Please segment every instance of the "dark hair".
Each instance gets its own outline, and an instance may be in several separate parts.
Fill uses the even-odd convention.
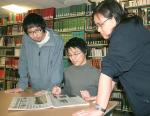
[[[75,37],[72,38],[66,43],[65,48],[66,53],[68,53],[68,49],[72,47],[74,48],[78,48],[79,49],[85,54],[87,53],[87,45],[85,41],[81,38]]]
[[[41,15],[39,15],[35,13],[31,13],[29,14],[24,18],[23,23],[23,28],[25,33],[28,34],[27,30],[30,28],[34,27],[37,26],[35,27],[40,27],[41,28],[43,32],[45,32],[46,24],[44,20]]]
[[[103,15],[104,17],[108,18],[112,18],[114,16],[115,19],[118,25],[122,20],[124,18],[126,18],[126,14],[122,7],[117,1],[113,0],[106,0],[101,2],[96,6],[96,7],[93,12],[93,18],[94,16],[94,15],[99,13]]]

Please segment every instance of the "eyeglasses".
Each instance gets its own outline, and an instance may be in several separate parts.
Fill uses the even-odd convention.
[[[112,18],[108,18],[105,20],[100,24],[98,24],[94,27],[96,30],[100,27],[101,28],[103,28],[103,26],[105,23],[106,22]]]
[[[81,54],[81,52],[76,52],[78,53],[71,54],[67,54],[68,57],[77,56]]]
[[[28,34],[29,36],[33,36],[35,34],[41,34],[42,30],[40,29],[38,29],[34,31],[29,31]]]

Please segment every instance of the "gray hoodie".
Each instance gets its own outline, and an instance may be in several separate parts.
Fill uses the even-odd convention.
[[[20,58],[19,63],[19,74],[20,76],[19,81],[17,86],[23,89],[23,90],[28,87],[28,81],[31,85],[32,89],[37,90],[51,90],[53,86],[58,84],[61,83],[61,82],[63,78],[63,52],[64,46],[63,41],[53,30],[49,29],[46,30],[49,32],[50,38],[47,43],[46,43],[41,47],[39,47],[37,43],[31,39],[28,35],[25,34],[23,37],[23,42],[21,50]]]

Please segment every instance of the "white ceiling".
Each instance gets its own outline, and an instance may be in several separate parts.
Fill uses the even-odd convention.
[[[5,15],[9,13],[9,11],[5,10],[2,8],[1,7],[5,5],[14,4],[26,7],[30,7],[32,9],[39,8],[43,9],[42,8],[54,7],[58,8],[72,5],[79,4],[89,1],[87,0],[0,0],[0,16],[4,15],[5,13]]]

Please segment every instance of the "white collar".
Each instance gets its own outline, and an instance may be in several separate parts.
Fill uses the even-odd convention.
[[[45,43],[47,43],[50,38],[49,32],[46,30],[46,34],[43,40],[39,42],[36,43],[40,46],[38,47],[42,47]]]

